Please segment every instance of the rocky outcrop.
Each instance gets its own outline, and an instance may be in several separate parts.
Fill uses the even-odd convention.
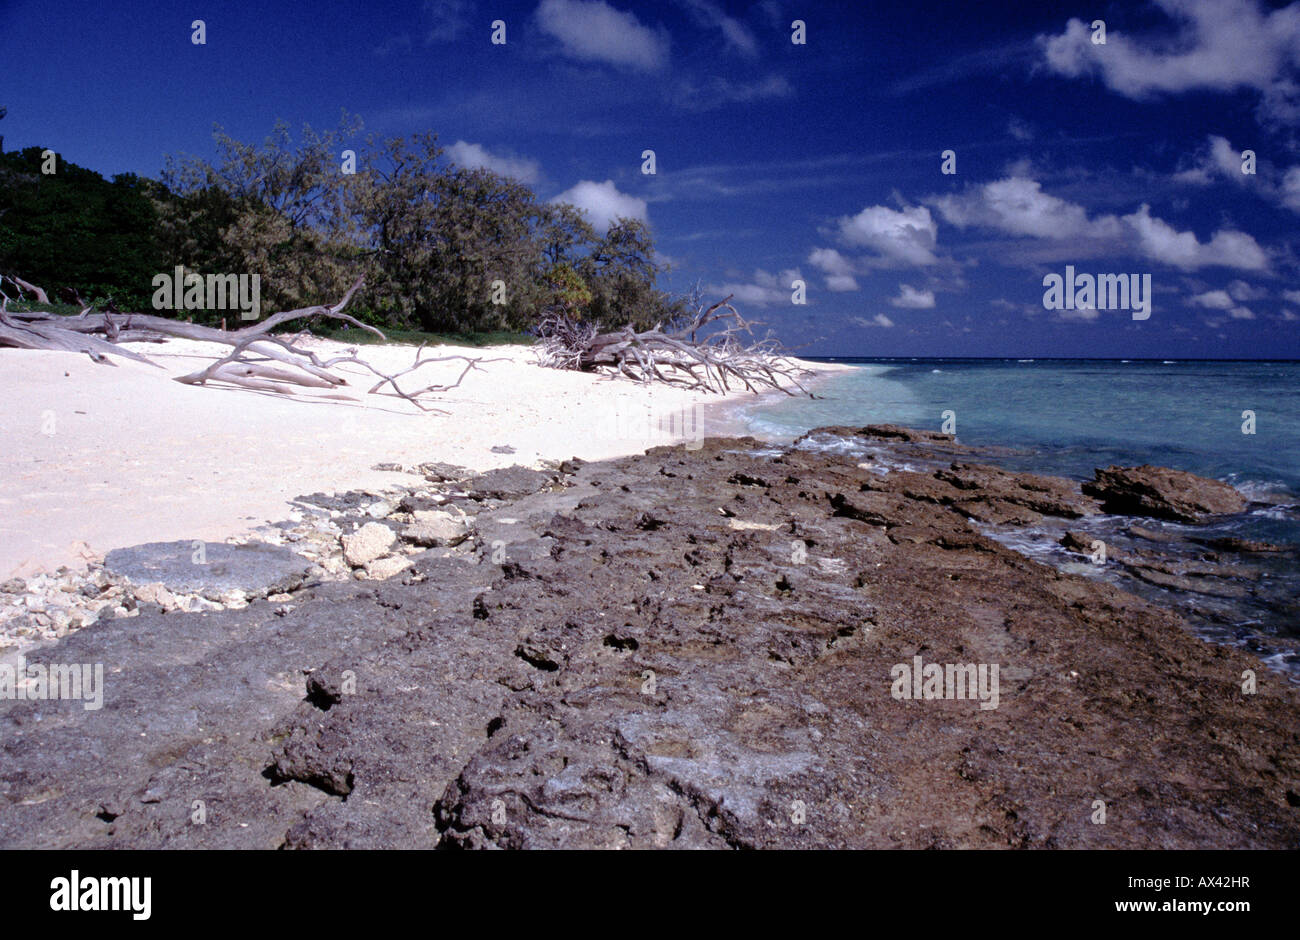
[[[985,503],[999,503],[1022,507],[1038,514],[1074,519],[1098,512],[1096,501],[1081,493],[1079,485],[1065,479],[1004,470],[990,465],[953,463],[949,469],[936,472],[935,477]]]
[[[105,557],[104,568],[109,574],[125,578],[136,584],[160,584],[170,592],[180,594],[200,594],[216,601],[231,590],[239,590],[250,596],[264,596],[293,590],[303,583],[311,567],[302,557],[284,547],[258,543],[238,545],[197,541],[178,541],[165,543],[152,543],[109,551]]]
[[[1300,841],[1300,693],[1250,655],[1193,638],[1178,617],[1111,585],[1042,566],[982,535],[958,503],[1036,511],[1007,497],[1080,508],[1066,488],[978,471],[879,475],[843,458],[790,449],[777,456],[754,441],[708,439],[700,449],[657,448],[640,457],[574,466],[561,482],[478,512],[462,558],[431,548],[390,581],[324,583],[297,591],[291,606],[255,600],[244,609],[114,620],[76,633],[32,660],[106,664],[104,709],[86,712],[78,702],[0,701],[0,845],[8,847],[786,847],[1282,848]],[[998,698],[903,696],[896,674],[922,664],[998,667]],[[209,808],[204,825],[192,823],[194,800]],[[1257,673],[1257,690],[1243,694],[1244,671]],[[1092,823],[1098,799],[1107,806],[1107,824]]]
[[[1095,480],[1084,484],[1084,492],[1101,500],[1103,510],[1108,513],[1154,517],[1183,522],[1199,522],[1207,515],[1243,512],[1247,507],[1247,501],[1235,488],[1228,484],[1182,471],[1148,465],[1134,467],[1111,467],[1095,470]]]

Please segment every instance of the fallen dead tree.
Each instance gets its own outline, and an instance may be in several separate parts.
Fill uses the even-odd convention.
[[[360,366],[379,378],[368,391],[371,395],[386,385],[397,395],[423,410],[430,410],[418,399],[425,394],[443,392],[459,386],[468,372],[486,360],[457,355],[424,358],[424,344],[418,348],[413,365],[392,375],[386,374],[358,356],[356,347],[347,347],[346,354],[323,360],[302,345],[300,334],[286,338],[271,333],[272,328],[291,321],[325,319],[344,322],[386,339],[383,332],[342,312],[364,281],[359,278],[339,302],[276,313],[255,324],[234,332],[146,314],[96,311],[87,305],[78,315],[9,311],[9,298],[2,285],[6,281],[46,303],[46,292],[13,276],[0,277],[0,346],[83,353],[99,364],[114,365],[109,356],[118,356],[161,368],[148,357],[119,345],[128,342],[162,342],[174,337],[231,346],[230,353],[198,371],[173,378],[182,384],[201,385],[216,382],[262,391],[291,394],[294,386],[330,390],[350,383],[331,369],[344,363]],[[432,384],[414,391],[403,390],[396,380],[429,364],[458,360],[466,364],[454,383]]]
[[[563,315],[550,316],[539,325],[537,345],[542,366],[579,371],[605,371],[645,383],[657,381],[676,387],[722,393],[739,386],[756,393],[765,389],[778,389],[794,396],[795,390],[811,396],[798,379],[809,372],[783,352],[775,340],[752,341],[752,325],[746,322],[731,303],[731,295],[696,314],[689,322],[665,329],[662,324],[641,333],[628,326],[616,331],[601,333],[595,327]]]

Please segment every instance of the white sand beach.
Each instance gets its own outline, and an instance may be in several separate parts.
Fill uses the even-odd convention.
[[[429,349],[425,355],[463,355],[484,360],[457,388],[424,399],[439,411],[422,412],[386,389],[366,394],[376,379],[359,366],[345,365],[335,370],[350,377],[349,388],[329,394],[302,389],[289,396],[225,386],[187,386],[171,380],[225,354],[225,346],[176,339],[163,344],[123,344],[153,359],[162,369],[119,358],[109,367],[71,353],[0,349],[0,384],[7,400],[0,425],[0,577],[27,576],[66,565],[76,568],[114,548],[146,542],[190,538],[220,541],[285,517],[294,496],[413,482],[411,474],[371,469],[381,462],[409,467],[431,460],[482,469],[575,457],[591,460],[641,452],[648,447],[730,430],[721,424],[720,396],[538,367],[528,346]],[[389,375],[413,363],[415,346],[364,346],[359,354]],[[429,365],[399,381],[409,391],[436,382],[454,382],[465,363],[458,361]],[[314,339],[320,356],[341,354],[346,345]],[[818,372],[838,368],[809,363]]]

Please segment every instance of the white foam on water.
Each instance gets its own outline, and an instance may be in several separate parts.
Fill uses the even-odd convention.
[[[1239,473],[1229,473],[1223,480],[1236,488],[1249,499],[1263,499],[1267,497],[1279,495],[1291,495],[1291,490],[1284,481],[1274,480],[1242,479]]]
[[[1294,520],[1300,518],[1300,504],[1279,504],[1250,511],[1251,516],[1280,521]]]

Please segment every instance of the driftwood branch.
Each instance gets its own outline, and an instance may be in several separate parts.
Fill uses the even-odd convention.
[[[33,294],[35,301],[44,304],[49,304],[48,296],[44,290],[21,279],[16,276],[10,275],[0,276],[0,282],[7,280],[16,286],[20,291],[24,291]]]
[[[86,353],[96,362],[113,366],[109,356],[120,356],[158,367],[150,358],[118,345],[125,342],[162,342],[171,337],[217,343],[231,347],[230,353],[199,370],[173,379],[187,385],[222,383],[260,391],[288,394],[296,387],[332,389],[349,384],[346,379],[330,370],[338,364],[357,364],[380,378],[368,392],[372,394],[387,384],[393,393],[423,410],[430,410],[419,400],[422,395],[450,390],[460,385],[467,374],[485,360],[458,355],[424,358],[422,344],[411,366],[390,376],[359,356],[356,347],[348,347],[345,355],[322,361],[313,351],[301,345],[301,334],[287,338],[270,334],[270,329],[292,320],[322,318],[345,322],[386,339],[383,332],[342,312],[364,282],[360,277],[338,302],[276,313],[251,326],[231,331],[146,314],[97,311],[87,307],[76,316],[8,311],[8,296],[0,287],[0,346]],[[396,380],[428,364],[462,359],[466,365],[454,383],[433,384],[409,393]],[[45,291],[9,275],[6,279],[45,302]]]
[[[666,330],[663,325],[638,333],[630,325],[614,332],[599,333],[594,326],[557,314],[540,323],[538,346],[542,366],[581,371],[605,371],[645,383],[657,382],[682,388],[723,393],[739,386],[756,393],[768,389],[811,395],[798,380],[808,371],[783,352],[774,339],[753,340],[752,327],[731,304],[731,295]]]

